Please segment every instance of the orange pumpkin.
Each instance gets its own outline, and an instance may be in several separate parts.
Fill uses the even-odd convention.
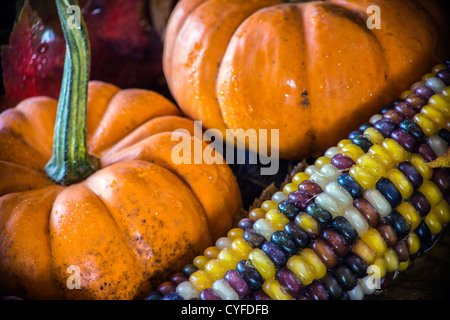
[[[55,298],[86,299],[129,299],[141,297],[164,278],[178,270],[230,228],[241,203],[239,188],[230,168],[225,164],[173,164],[170,152],[177,141],[172,141],[172,135],[183,135],[194,144],[194,122],[182,117],[176,105],[157,93],[138,89],[123,90],[113,85],[96,81],[88,83],[88,47],[82,30],[64,27],[71,38],[67,40],[71,54],[67,56],[62,90],[59,102],[47,97],[30,98],[0,115],[0,295],[15,295],[35,299]],[[78,266],[80,273],[80,289],[71,289],[69,282],[77,280],[70,266]],[[62,0],[57,2],[62,15],[69,4]],[[191,133],[172,133],[181,127]],[[203,150],[207,145],[201,141]]]
[[[378,110],[381,105],[386,104],[399,96],[405,84],[414,82],[443,57],[439,31],[448,30],[448,19],[443,16],[445,11],[437,6],[437,1],[349,0],[337,0],[306,2],[302,1],[268,0],[250,1],[246,0],[182,0],[177,4],[168,22],[164,46],[163,61],[164,72],[171,92],[184,113],[196,120],[201,120],[206,128],[229,129],[279,129],[279,156],[290,159],[318,155],[344,137],[355,127]],[[371,4],[380,7],[381,29],[369,29],[366,22],[373,22],[373,12],[368,9]]]

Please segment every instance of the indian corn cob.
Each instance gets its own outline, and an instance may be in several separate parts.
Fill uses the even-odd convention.
[[[303,172],[296,174],[291,181],[258,208],[254,209],[212,247],[208,248],[181,272],[159,286],[147,299],[199,299],[203,300],[220,299],[363,299],[365,295],[374,294],[379,289],[371,285],[371,271],[376,270],[383,286],[400,272],[407,269],[413,259],[431,247],[450,219],[450,173],[442,169],[433,169],[426,164],[447,151],[450,138],[450,62],[436,66],[395,101],[335,146],[330,148]]]

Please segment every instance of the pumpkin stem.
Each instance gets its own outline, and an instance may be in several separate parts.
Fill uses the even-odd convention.
[[[64,69],[54,131],[53,154],[45,169],[49,177],[59,185],[69,185],[85,179],[99,168],[99,160],[88,154],[86,144],[86,114],[90,59],[89,54],[89,43],[86,29],[77,0],[56,0],[57,9],[66,42],[66,49]]]

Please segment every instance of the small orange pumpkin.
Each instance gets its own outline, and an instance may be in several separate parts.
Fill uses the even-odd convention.
[[[250,0],[180,0],[172,13],[166,31],[163,56],[163,68],[171,92],[184,113],[196,120],[201,120],[206,128],[229,129],[278,129],[280,157],[290,159],[319,155],[347,135],[350,129],[367,119],[381,107],[399,96],[405,83],[412,83],[443,58],[443,52],[438,52],[446,43],[440,39],[439,31],[448,30],[448,19],[443,16],[444,10],[437,6],[438,1],[394,0],[330,0],[324,1]],[[372,22],[373,11],[367,10],[373,4],[380,8],[381,29],[368,29],[367,21]]]
[[[0,115],[0,294],[13,295],[35,299],[58,298],[83,299],[129,299],[141,297],[164,278],[178,270],[229,229],[241,205],[241,198],[236,180],[230,168],[225,164],[173,164],[170,151],[177,142],[172,140],[172,135],[187,135],[187,133],[172,133],[176,129],[183,128],[192,134],[187,136],[194,144],[194,122],[182,117],[176,105],[157,93],[138,89],[123,90],[113,85],[96,81],[88,83],[88,45],[82,29],[67,29],[66,18],[61,18],[70,53],[66,60],[62,89],[59,102],[47,97],[29,98]],[[74,279],[70,266],[78,267],[80,272],[80,289],[71,289],[69,283]],[[67,0],[57,1],[60,17],[66,16]]]

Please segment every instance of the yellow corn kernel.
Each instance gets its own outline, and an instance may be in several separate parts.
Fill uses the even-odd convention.
[[[399,144],[394,140],[389,138],[388,138],[383,141],[382,146],[386,149],[393,160],[398,163],[405,161],[408,157],[408,152]]]
[[[403,201],[398,207],[397,205],[396,211],[400,213],[410,225],[412,230],[418,227],[421,221],[421,217],[413,205],[407,202]]]
[[[426,116],[434,122],[438,127],[443,128],[447,122],[447,118],[445,114],[439,109],[429,105],[427,105],[422,108],[420,112],[424,115]]]
[[[309,180],[310,176],[307,173],[303,172],[299,172],[293,177],[292,182],[293,183],[297,185],[297,186],[302,182],[306,180]]]
[[[391,273],[396,271],[399,267],[399,259],[394,249],[390,248],[388,248],[384,254],[384,258],[386,265],[386,270]]]
[[[313,250],[309,248],[306,248],[301,251],[300,255],[305,262],[309,264],[312,268],[312,272],[315,279],[320,279],[326,275],[327,268],[326,267],[323,263],[322,261],[317,255],[314,250]]]
[[[402,98],[400,99],[406,99],[407,96],[414,93],[414,92],[410,90],[407,90],[403,92],[400,97]]]
[[[321,168],[323,165],[331,163],[331,159],[330,158],[325,156],[320,156],[322,157],[317,158],[314,164],[318,167]]]
[[[358,165],[362,167],[371,174],[375,176],[385,176],[386,174],[386,170],[381,160],[377,155],[373,154],[365,154],[358,158],[357,163]]]
[[[446,100],[450,102],[450,86],[446,86],[442,91],[441,93],[443,94],[444,99],[448,99],[449,100]]]
[[[367,265],[372,265],[375,260],[376,256],[375,252],[371,250],[365,242],[359,239],[356,242],[352,247],[352,252],[363,260]]]
[[[362,167],[358,165],[354,165],[349,171],[350,176],[352,176],[364,189],[368,189],[374,187],[379,178],[379,177],[375,176],[371,174],[366,170]]]
[[[266,280],[263,285],[263,291],[273,300],[292,300],[292,298],[289,294],[279,282],[275,280],[271,279],[272,280]]]
[[[357,159],[364,154],[364,151],[358,146],[354,144],[347,144],[341,148],[341,153],[346,156],[350,158],[356,163]]]
[[[429,79],[435,76],[434,75],[433,73],[428,73],[424,75],[423,75],[421,79],[422,82],[425,82]]]
[[[262,209],[267,212],[268,211],[272,209],[277,209],[278,205],[278,203],[272,200],[267,200],[263,202],[261,206]]]
[[[361,240],[363,240],[369,247],[371,249],[375,252],[377,256],[381,256],[385,251],[387,247],[387,246],[384,240],[377,230],[373,228],[370,228],[365,234],[361,235]]]
[[[420,248],[420,240],[416,233],[412,232],[410,232],[407,238],[407,242],[409,246],[410,255],[412,255],[418,252]]]
[[[419,155],[414,153],[415,154],[411,154],[408,160],[420,173],[422,176],[424,181],[431,179],[433,173],[433,169],[428,166],[426,161]]]
[[[218,259],[212,259],[206,263],[204,269],[204,271],[208,272],[208,273],[212,279],[216,280],[222,278],[228,270],[224,265],[222,265]]]
[[[295,255],[291,257],[290,257],[287,263],[287,268],[291,270],[299,279],[304,286],[309,285],[314,279],[314,277],[311,269],[312,267],[303,260],[300,256],[296,255]]]
[[[249,218],[253,220],[254,221],[256,221],[260,219],[265,217],[266,211],[261,208],[253,208],[249,213]]]
[[[403,199],[407,199],[413,194],[414,190],[414,189],[412,185],[406,177],[400,170],[396,169],[390,169],[388,172],[387,177],[395,186],[399,191],[401,194]]]
[[[214,246],[210,246],[204,250],[204,256],[205,256],[210,259],[215,259],[221,250]]]
[[[287,183],[283,188],[283,192],[284,192],[289,195],[292,192],[297,190],[298,187],[299,186],[293,183]]]
[[[372,144],[380,145],[384,140],[385,139],[383,135],[377,130],[374,127],[370,127],[366,129],[363,134]]]
[[[318,235],[320,231],[320,226],[316,220],[310,215],[306,213],[300,213],[300,214],[296,216],[295,220],[298,225],[306,232],[311,234]]]
[[[380,258],[375,259],[374,263],[372,264],[379,268],[379,274],[380,278],[383,278],[386,274],[386,263],[385,259],[384,259],[380,257]]]
[[[284,230],[284,226],[289,222],[289,220],[286,216],[276,209],[271,209],[266,213],[265,217],[269,222],[275,230],[280,230],[280,231]]]
[[[442,199],[437,205],[431,208],[431,212],[437,217],[442,224],[446,224],[450,222],[450,207],[446,200]]]
[[[450,103],[449,98],[445,96],[442,94],[433,94],[428,101],[428,105],[432,106],[438,109],[444,114],[448,117],[449,115],[450,117]]]
[[[239,261],[240,261],[239,257],[230,249],[226,248],[221,250],[217,257],[217,259],[220,263],[222,265],[228,270],[230,269],[234,269]]]
[[[205,256],[201,255],[199,255],[193,259],[193,264],[199,269],[204,269],[205,264],[210,260],[210,259]]]
[[[273,263],[261,249],[254,249],[249,255],[249,259],[257,270],[261,275],[264,279],[268,280],[269,279],[274,279],[276,271],[275,266]]]
[[[337,145],[338,148],[342,149],[345,145],[352,144],[352,141],[349,139],[344,139],[340,141],[339,142]]]
[[[427,198],[431,206],[434,206],[438,204],[442,199],[442,193],[441,191],[433,182],[429,181],[424,181],[417,191],[419,191]]]
[[[429,118],[423,114],[419,113],[417,113],[413,118],[414,122],[418,125],[419,125],[423,132],[426,136],[430,136],[434,135],[438,133],[439,129],[435,123]]]
[[[435,235],[439,233],[442,230],[443,226],[437,217],[431,212],[424,217],[424,221],[427,225],[430,230],[431,233]]]
[[[382,162],[385,168],[387,169],[393,166],[394,164],[394,160],[386,149],[380,145],[372,145],[369,149],[368,153],[373,155],[377,155],[378,157]]]
[[[243,229],[239,228],[231,228],[227,234],[227,237],[232,238],[230,239],[242,238],[244,231]]]
[[[398,271],[399,270],[401,272],[407,269],[408,268],[410,263],[410,259],[407,260],[399,263]]]
[[[246,241],[242,238],[237,238],[232,241],[232,242],[230,246],[233,253],[241,259],[247,259],[248,256],[253,249],[251,245]]]
[[[214,281],[206,271],[202,270],[198,270],[196,271],[190,275],[189,280],[191,283],[199,292],[203,290],[208,288],[212,288],[212,285]]]
[[[439,64],[435,65],[432,69],[432,74],[435,75],[441,70],[446,69],[447,65],[446,67],[446,64]]]

